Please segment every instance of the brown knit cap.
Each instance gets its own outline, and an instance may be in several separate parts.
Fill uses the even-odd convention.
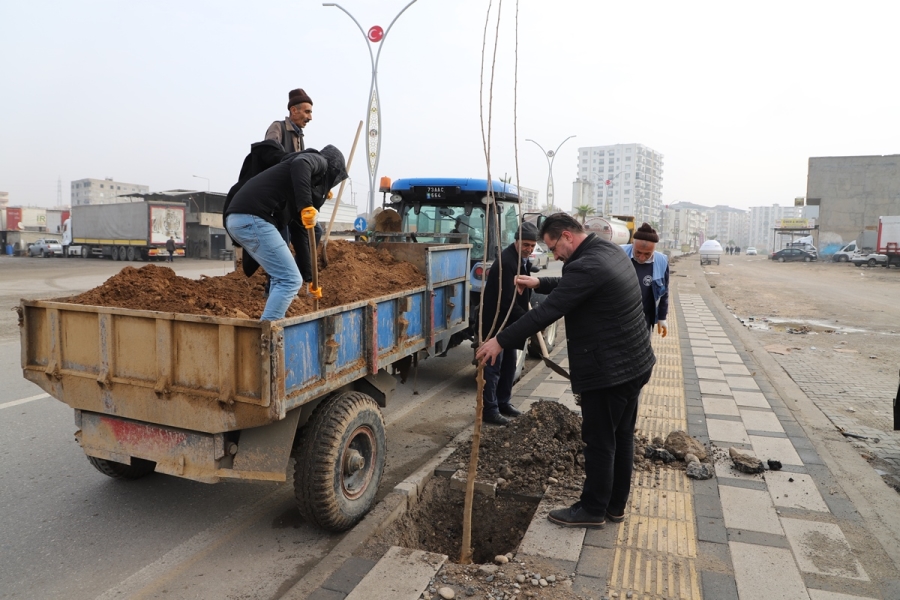
[[[649,223],[644,222],[634,234],[633,238],[637,240],[642,240],[657,243],[659,242],[659,237],[656,231],[651,226]]]
[[[289,101],[287,106],[288,110],[293,106],[303,103],[309,103],[311,106],[313,103],[311,99],[302,88],[297,88],[289,92]]]

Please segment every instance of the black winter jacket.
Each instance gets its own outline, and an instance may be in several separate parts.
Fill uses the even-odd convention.
[[[525,265],[518,271],[521,260],[514,243],[501,252],[500,261],[495,261],[489,270],[482,295],[483,299],[483,308],[481,316],[482,327],[481,332],[485,339],[491,339],[505,318],[511,303],[513,308],[505,327],[508,327],[528,312],[528,305],[531,298],[531,289],[520,295],[516,293],[515,278],[516,274],[530,275],[530,269]],[[496,311],[499,301],[500,308],[499,316]],[[496,324],[492,331],[491,327],[496,317]],[[524,341],[521,346],[517,346],[518,350],[524,348]],[[502,286],[499,284],[502,270]]]
[[[564,316],[565,321],[572,390],[576,393],[616,386],[649,373],[655,363],[648,330],[642,309],[641,292],[630,260],[620,247],[590,234],[564,264],[561,278],[541,278],[537,292],[549,295],[545,301],[498,335],[497,339],[502,347],[517,347],[529,337]]]

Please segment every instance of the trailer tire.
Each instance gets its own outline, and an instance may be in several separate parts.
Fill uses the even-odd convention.
[[[94,457],[86,456],[90,463],[100,472],[114,479],[131,480],[141,478],[151,473],[155,470],[156,462],[138,458],[131,458],[131,465]]]
[[[136,260],[136,255],[135,248],[132,246],[128,246],[126,252],[128,261],[133,262]]]
[[[326,530],[338,532],[347,530],[360,521],[373,505],[384,469],[386,449],[384,422],[377,403],[368,395],[358,392],[347,392],[324,401],[315,410],[308,423],[302,428],[297,448],[294,487],[297,504],[303,519]]]

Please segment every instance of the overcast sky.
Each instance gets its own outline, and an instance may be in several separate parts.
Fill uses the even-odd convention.
[[[741,207],[790,203],[805,192],[809,156],[894,154],[900,150],[896,32],[900,4],[888,1],[626,2],[520,0],[519,18],[517,139],[513,130],[515,1],[503,0],[493,97],[491,172],[494,177],[515,173],[517,145],[520,184],[545,193],[548,163],[530,137],[549,150],[571,135],[553,165],[557,205],[569,208],[578,147],[639,142],[664,154],[663,203],[683,201]],[[314,120],[305,129],[308,148],[334,144],[348,154],[358,122],[365,119],[371,70],[364,37],[344,12],[310,1],[99,1],[57,2],[0,0],[0,190],[9,192],[11,205],[56,206],[58,178],[62,180],[62,202],[68,204],[72,179],[110,177],[156,190],[206,188],[226,192],[236,179],[244,156],[273,120],[285,117],[288,90],[303,86],[314,101]],[[418,0],[399,18],[384,43],[379,67],[383,136],[379,177],[487,176],[479,116],[482,46],[487,0]],[[409,0],[340,0],[364,28],[387,25]],[[364,152],[358,152],[351,173],[357,205],[365,205],[368,182]],[[494,0],[485,79],[487,87],[498,3]]]

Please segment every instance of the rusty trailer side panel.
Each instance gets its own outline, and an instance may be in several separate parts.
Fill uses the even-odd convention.
[[[399,258],[411,261],[425,271],[427,286],[293,318],[271,322],[78,305],[49,301],[21,301],[21,360],[24,376],[53,396],[85,415],[89,413],[215,436],[222,433],[264,426],[284,419],[290,411],[391,365],[395,361],[422,350],[439,352],[452,334],[467,327],[469,294],[466,288],[469,245],[455,244],[385,244]],[[116,454],[114,449],[104,446],[106,455]]]

